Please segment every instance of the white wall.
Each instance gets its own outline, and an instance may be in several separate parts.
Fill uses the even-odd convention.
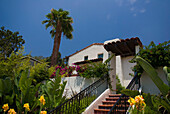
[[[133,77],[130,75],[128,74],[130,73],[134,74],[133,70],[132,72],[132,67],[133,67],[137,64],[135,63],[130,63],[129,61],[133,59],[135,57],[133,56],[130,56],[126,57],[122,57],[122,69],[123,73],[122,71],[123,74],[122,79],[123,77],[123,81],[122,85],[126,87],[127,87],[130,82],[131,81]]]
[[[129,63],[130,60],[133,59],[134,56],[130,56],[126,57],[116,56],[116,76],[117,74],[120,80],[120,84],[121,82],[122,86],[127,87],[128,83],[129,84],[133,77],[129,75],[129,73],[133,73],[132,69],[131,68],[136,64],[134,63]],[[110,60],[113,61],[113,60],[114,59]],[[113,63],[112,61],[111,63]]]
[[[67,98],[71,98],[72,96],[71,97],[72,93],[73,95],[72,90],[77,93],[79,93],[79,92],[87,87],[99,79],[100,78],[93,78],[87,79],[79,76],[76,76],[72,77],[66,77],[62,78],[62,81],[67,81],[67,83],[64,91],[64,95],[68,96],[67,97]]]
[[[141,76],[141,81],[142,91],[146,93],[154,94],[158,95],[160,92],[156,85],[154,83],[145,71]],[[166,80],[166,76],[164,72],[162,67],[160,67],[156,70],[158,74],[158,76],[163,80],[161,81],[165,81],[163,82],[168,85],[168,81]]]
[[[103,45],[91,45],[93,46],[89,47],[86,49],[82,51],[81,51],[78,53],[74,55],[69,57],[68,65],[71,66],[72,66],[72,62],[73,63],[81,61],[84,61],[84,56],[88,56],[88,60],[95,59],[99,58],[98,57],[98,53],[99,54],[103,53],[103,61],[105,61],[108,57],[108,52],[105,50]]]

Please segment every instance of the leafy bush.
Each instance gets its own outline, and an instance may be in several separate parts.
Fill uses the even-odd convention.
[[[23,59],[23,53],[24,55],[23,49],[22,47],[22,50],[17,51],[19,52],[14,53],[13,51],[9,57],[6,57],[6,59],[2,58],[0,58],[0,78],[6,79],[4,78],[9,77],[13,80],[15,75],[16,74],[17,74],[22,70],[26,69],[26,68],[30,67],[30,64],[29,59]]]
[[[85,69],[84,72],[80,73],[79,72],[80,76],[87,78],[95,77],[99,77],[103,76],[108,73],[109,70],[106,64],[100,62],[98,63],[92,63],[88,65],[84,66],[83,70],[84,69]]]
[[[73,74],[71,73],[74,71],[75,67],[73,66],[65,66],[63,69],[61,66],[57,66],[55,69],[55,73],[54,71],[51,76],[50,77],[50,78],[54,78],[56,75],[56,71],[59,69],[60,72],[58,73],[63,77],[67,77]]]
[[[9,107],[14,109],[16,112],[21,113],[24,111],[24,107],[22,107],[28,103],[30,107],[30,113],[38,113],[40,108],[45,109],[49,109],[53,108],[62,102],[63,97],[62,96],[66,82],[65,81],[62,85],[61,82],[61,77],[57,74],[55,75],[57,75],[54,81],[50,80],[47,80],[54,70],[54,67],[50,68],[46,68],[46,63],[40,64],[36,64],[35,66],[31,67],[29,60],[30,59],[23,59],[23,52],[22,50],[16,53],[12,53],[9,58],[8,56],[6,59],[1,58],[2,62],[0,62],[0,107],[5,106],[7,106],[4,104],[9,104]],[[46,104],[44,108],[40,105],[39,98],[42,95],[44,95],[46,99]],[[46,84],[38,83],[43,81],[43,80],[48,82],[43,82]],[[1,114],[3,110],[1,108],[0,112]],[[53,101],[53,103],[49,102]],[[36,84],[35,82],[36,79]]]
[[[109,64],[108,64],[113,57],[115,55],[113,55],[107,59],[104,63],[100,62],[95,63],[91,63],[87,65],[80,67],[79,67],[78,71],[76,67],[76,69],[80,76],[87,78],[96,77],[101,77],[107,74],[108,74],[109,68]]]
[[[49,78],[52,74],[53,71],[54,73],[54,67],[50,67],[50,68],[47,67],[47,63],[38,63],[36,64],[35,62],[34,67],[33,65],[30,69],[30,77],[34,79],[34,84],[37,83],[39,83],[45,80],[48,80]]]
[[[163,66],[168,66],[169,68],[170,64],[170,41],[167,41],[163,43],[160,43],[157,45],[152,41],[149,45],[144,47],[143,49],[141,48],[138,54],[138,56],[142,57],[144,59],[149,63],[155,68]],[[137,64],[133,69],[133,71],[138,72],[139,76],[143,71],[143,70],[141,66]],[[131,62],[135,62],[133,59]]]

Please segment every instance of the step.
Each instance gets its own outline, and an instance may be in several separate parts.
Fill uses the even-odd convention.
[[[107,114],[110,110],[111,109],[94,109],[94,114]]]
[[[100,104],[102,105],[98,105],[99,109],[109,109],[115,105],[113,104],[105,105],[107,104],[103,105],[105,104]]]
[[[114,105],[115,104],[112,104],[108,105],[100,105],[98,106],[100,110],[101,109],[111,109]],[[125,107],[125,105],[128,110],[129,105],[127,103],[127,105],[122,104],[117,106],[120,107],[124,109]]]
[[[109,114],[107,113],[111,110],[107,109],[94,109],[94,114]],[[113,113],[115,114],[126,114],[126,110],[116,110],[117,111]]]
[[[111,113],[113,114],[126,114],[127,111],[125,110],[117,110],[113,112]]]
[[[120,98],[118,97],[107,97],[106,100],[107,101],[111,100],[109,101],[115,101],[116,99],[116,101]],[[129,99],[124,97],[122,98],[120,99],[122,100],[127,100]]]
[[[120,94],[109,94],[109,97],[120,97],[122,95]]]
[[[115,104],[117,102],[115,101],[102,101],[102,103],[108,105]]]

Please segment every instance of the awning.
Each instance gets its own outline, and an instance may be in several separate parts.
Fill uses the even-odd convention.
[[[108,43],[104,45],[104,48],[108,51],[112,51],[110,52],[115,53],[116,56],[119,55],[123,56],[121,57],[131,56],[135,55],[135,46],[140,45],[138,46],[142,47],[142,44],[139,38],[137,36],[136,38],[132,38],[128,39],[129,38],[125,39],[121,39],[117,41],[109,42]]]

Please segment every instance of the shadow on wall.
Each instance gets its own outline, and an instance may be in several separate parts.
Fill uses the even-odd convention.
[[[76,77],[66,77],[62,78],[62,81],[67,81],[67,83],[64,91],[64,95],[68,98],[72,97],[74,93],[78,93],[93,83],[99,79],[100,78],[92,78],[88,79],[78,76],[74,76]]]

